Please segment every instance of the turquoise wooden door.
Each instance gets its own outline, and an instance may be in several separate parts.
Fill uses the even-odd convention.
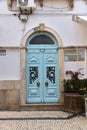
[[[48,46],[42,45],[36,46],[36,45],[32,47],[27,47],[26,56],[26,97],[27,103],[41,103],[54,102],[58,102],[59,98],[59,91],[58,74],[58,51],[57,47],[56,47],[49,45]]]

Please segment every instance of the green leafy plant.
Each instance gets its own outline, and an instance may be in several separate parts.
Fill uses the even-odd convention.
[[[63,84],[65,93],[66,92],[73,93],[71,92],[75,93],[73,92],[79,92],[80,84],[82,80],[81,81],[79,80],[74,80],[70,79],[66,80],[64,78]]]

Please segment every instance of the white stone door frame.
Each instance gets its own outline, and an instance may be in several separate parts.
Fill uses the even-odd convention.
[[[58,69],[59,73],[59,79],[60,95],[60,99],[59,103],[62,103],[63,101],[63,97],[64,97],[62,93],[63,91],[63,87],[61,81],[63,80],[64,76],[63,74],[64,70],[64,63],[63,52],[62,41],[58,34],[52,29],[48,27],[46,27],[42,22],[40,25],[28,31],[25,35],[22,40],[21,47],[21,66],[20,64],[21,70],[21,80],[20,95],[20,106],[23,106],[28,105],[30,104],[26,104],[26,42],[30,35],[39,31],[44,31],[50,33],[55,37],[58,42],[58,51],[59,59],[58,57],[59,63],[59,71]]]

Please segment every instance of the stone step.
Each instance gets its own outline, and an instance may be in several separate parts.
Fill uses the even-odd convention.
[[[34,110],[38,111],[39,110],[44,111],[42,110],[46,111],[45,110],[47,111],[58,110],[64,110],[64,106],[66,106],[64,104],[54,103],[46,103],[44,104],[29,104],[22,106],[20,106],[20,110]]]

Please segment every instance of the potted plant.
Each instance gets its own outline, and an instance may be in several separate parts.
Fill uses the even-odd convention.
[[[80,93],[81,94],[86,92],[87,90],[87,79],[83,79],[81,78],[85,75],[83,73],[82,75],[79,71],[75,72],[74,72],[70,70],[69,70],[67,71],[66,72],[66,76],[70,78],[66,79],[63,80],[64,92],[67,93]]]

